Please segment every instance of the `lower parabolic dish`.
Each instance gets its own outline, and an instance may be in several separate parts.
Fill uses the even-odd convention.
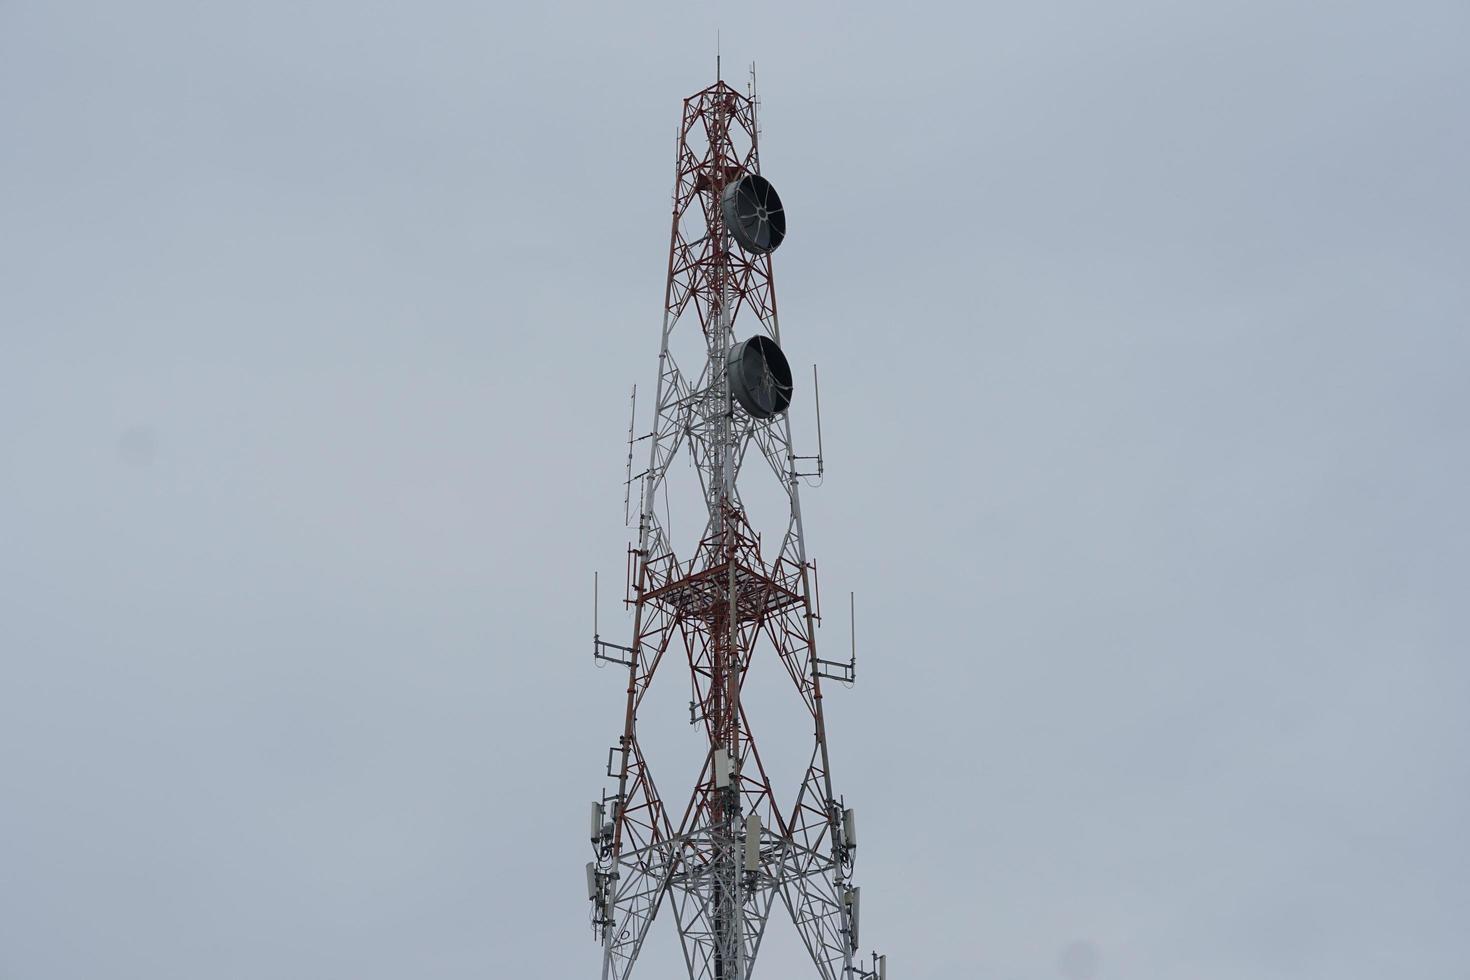
[[[780,198],[769,181],[757,174],[748,174],[726,185],[721,202],[724,221],[731,234],[745,251],[760,254],[771,252],[781,244],[786,234],[786,219]]]
[[[727,357],[727,373],[732,395],[751,416],[758,419],[768,419],[783,413],[790,404],[793,391],[793,380],[789,363],[776,342],[764,335],[757,335],[733,346]]]

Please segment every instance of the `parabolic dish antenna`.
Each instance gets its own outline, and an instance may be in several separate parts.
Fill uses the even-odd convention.
[[[748,174],[727,185],[722,195],[722,210],[725,223],[731,234],[745,251],[758,254],[768,253],[776,249],[784,239],[786,231],[786,221],[780,198],[769,181],[757,174]]]
[[[777,344],[767,336],[757,335],[731,347],[727,360],[727,373],[732,394],[751,416],[758,419],[769,419],[785,411],[790,404],[793,391],[793,381],[789,363]]]

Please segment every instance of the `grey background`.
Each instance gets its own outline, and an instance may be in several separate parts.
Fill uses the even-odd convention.
[[[829,481],[804,499],[827,599],[858,593],[860,684],[830,698],[837,783],[860,812],[866,937],[904,978],[1470,978],[1470,670],[1466,656],[1467,527],[1468,9],[1464,3],[594,5],[5,2],[0,9],[0,978],[593,977],[598,967],[582,894],[585,810],[620,720],[621,683],[589,662],[591,572],[620,582],[627,388],[653,382],[678,100],[710,82],[717,29],[730,79],[759,60],[767,171],[789,203],[793,230],[776,261],[786,347],[797,366],[821,363]],[[673,679],[648,721],[669,795],[688,782],[687,692]],[[774,697],[760,731],[777,755],[803,728]],[[803,976],[788,929],[774,933],[764,975]],[[669,976],[673,937],[662,931],[645,976]],[[847,628],[830,610],[822,641],[840,650]],[[605,590],[604,633],[627,629]]]

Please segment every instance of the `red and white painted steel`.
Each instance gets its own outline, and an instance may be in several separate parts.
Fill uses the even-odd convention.
[[[851,879],[856,843],[855,821],[833,789],[823,708],[823,679],[853,680],[853,664],[819,659],[813,567],[805,549],[799,495],[803,462],[793,446],[789,412],[755,418],[733,397],[725,360],[741,334],[780,340],[771,252],[749,252],[735,242],[720,203],[727,185],[760,172],[756,99],[720,81],[685,100],[678,137],[667,285],[652,428],[646,434],[649,455],[638,498],[638,541],[630,550],[627,601],[634,615],[631,642],[625,646],[594,637],[594,656],[626,667],[628,680],[622,730],[608,760],[613,785],[593,807],[591,833],[595,859],[586,869],[595,931],[603,950],[603,980],[629,978],[655,917],[663,908],[675,918],[691,980],[749,980],[772,911],[778,902],[794,923],[821,979],[876,980],[886,972],[883,957],[858,965],[859,894]],[[660,668],[689,671],[695,698],[690,714],[702,723],[708,749],[689,796],[666,802],[656,785],[638,736],[638,713]],[[779,659],[814,724],[810,760],[800,786],[777,789],[766,772],[741,696],[747,671],[756,656]],[[692,553],[680,556],[654,505],[672,463],[686,453],[699,477],[708,520]],[[766,551],[742,504],[737,481],[746,462],[762,460],[790,504],[777,549]],[[677,363],[670,342],[677,332],[699,330],[704,356],[694,364]]]

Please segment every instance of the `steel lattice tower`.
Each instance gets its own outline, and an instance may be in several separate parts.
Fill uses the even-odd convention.
[[[756,98],[719,81],[685,100],[678,135],[671,238],[653,425],[637,442],[650,442],[647,471],[628,480],[639,486],[637,544],[630,548],[628,594],[634,625],[629,646],[594,638],[594,655],[629,671],[624,726],[608,766],[617,788],[593,805],[591,835],[596,859],[586,867],[594,930],[603,948],[603,980],[629,978],[654,918],[666,904],[675,918],[691,980],[748,980],[777,899],[794,923],[822,980],[879,980],[886,971],[883,956],[858,964],[859,890],[850,882],[857,837],[853,815],[833,792],[823,711],[822,679],[853,680],[855,663],[819,659],[815,636],[820,614],[812,592],[815,569],[806,554],[798,489],[804,465],[821,468],[820,457],[796,455],[788,411],[793,388],[790,369],[781,351],[771,254],[785,235],[785,215],[774,189],[760,174]],[[638,738],[637,716],[655,673],[667,659],[686,659],[694,687],[693,719],[702,720],[709,747],[687,804],[672,810],[659,794]],[[767,774],[741,701],[743,681],[755,655],[778,657],[813,722],[814,740],[803,780],[783,809]],[[699,476],[708,520],[693,555],[678,556],[654,505],[672,463],[686,452]],[[747,460],[767,463],[790,507],[778,550],[767,558],[743,507],[736,480]],[[679,365],[671,350],[671,336],[698,327],[704,342],[701,363]],[[750,336],[737,343],[736,321]]]

